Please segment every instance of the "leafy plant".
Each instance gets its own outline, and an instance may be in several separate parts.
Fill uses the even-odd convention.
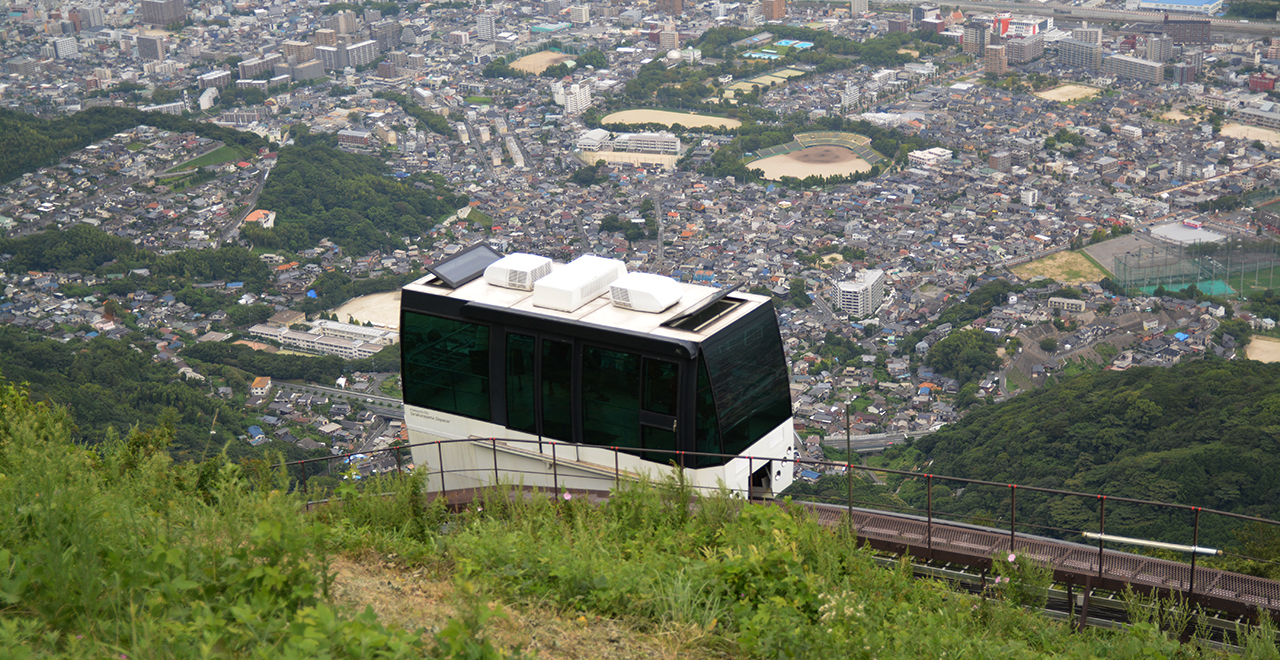
[[[1024,554],[1013,553],[1003,554],[998,553],[992,560],[992,567],[995,574],[995,589],[1000,596],[1015,606],[1037,609],[1043,608],[1047,601],[1049,588],[1052,583],[1052,569],[1030,559]]]

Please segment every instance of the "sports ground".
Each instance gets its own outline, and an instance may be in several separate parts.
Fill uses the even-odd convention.
[[[788,176],[802,179],[812,175],[828,176],[870,171],[873,165],[882,160],[881,156],[870,147],[870,138],[853,133],[837,132],[811,132],[795,134],[792,142],[759,150],[756,154],[757,158],[748,164],[749,168],[762,170],[766,179],[775,180]]]

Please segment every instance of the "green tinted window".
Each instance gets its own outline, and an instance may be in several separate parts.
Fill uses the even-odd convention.
[[[697,388],[695,407],[695,451],[707,453],[722,453],[717,415],[712,387],[704,357],[698,357]],[[724,460],[713,457],[701,456],[696,463],[700,466],[706,466],[724,464]]]
[[[506,393],[507,427],[516,430],[537,434],[535,395],[536,393],[534,368],[535,362],[535,338],[527,335],[512,334],[507,336],[506,365]]]
[[[713,337],[704,344],[707,368],[714,392],[724,453],[738,454],[789,418],[791,413],[790,397],[784,354],[772,304],[757,309]]]
[[[650,359],[645,361],[644,387],[643,406],[645,411],[667,415],[676,415],[677,387],[677,366],[673,363]]]
[[[643,460],[655,462],[666,465],[672,461],[680,462],[680,457],[673,452],[677,449],[676,435],[673,431],[644,425],[642,429],[642,444],[645,449],[667,450],[659,452],[646,451],[641,453]]]
[[[560,440],[573,441],[572,406],[572,345],[566,342],[547,340],[543,340],[541,374],[543,427],[541,435]]]
[[[582,389],[584,442],[599,445],[627,447],[640,447],[639,429],[640,401],[640,355],[594,347],[586,347],[583,352],[583,378]]]
[[[489,326],[413,313],[405,312],[402,333],[402,349],[404,353],[404,401],[411,405],[488,421],[491,417],[489,395]]]

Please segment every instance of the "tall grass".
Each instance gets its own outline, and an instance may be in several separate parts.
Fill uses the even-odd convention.
[[[1166,627],[1139,624],[1120,631],[1088,630],[1082,633],[1023,608],[1043,603],[1048,572],[1020,557],[1002,570],[1002,587],[980,596],[962,595],[943,583],[917,581],[905,561],[890,572],[878,567],[870,550],[858,548],[843,526],[833,530],[819,525],[802,507],[749,505],[726,494],[700,498],[679,480],[622,484],[602,506],[556,493],[531,496],[521,489],[492,491],[486,499],[454,514],[445,513],[418,557],[508,601],[558,608],[565,616],[592,615],[623,620],[636,629],[683,639],[687,657],[784,658],[854,657],[859,658],[1005,658],[1053,656],[1071,658],[1220,657],[1206,645],[1179,645]],[[350,540],[382,549],[415,544],[393,530],[382,536],[371,524]],[[1275,642],[1258,635],[1249,638],[1253,657],[1270,657]]]
[[[218,457],[201,465],[171,463],[166,448],[173,434],[169,429],[137,430],[90,450],[70,443],[70,420],[63,410],[32,404],[21,390],[0,385],[0,609],[0,654],[5,657],[140,658],[239,657],[369,658],[452,657],[447,648],[485,649],[464,621],[430,640],[420,631],[386,628],[372,612],[340,613],[329,603],[328,528],[321,519],[302,515],[301,499],[288,493],[285,473],[267,470],[250,474]],[[355,501],[348,511],[355,521],[400,515],[404,508],[381,512]]]
[[[91,450],[70,443],[70,419],[61,410],[32,404],[20,390],[0,386],[0,654],[5,657],[250,658],[503,658],[483,636],[492,598],[626,621],[632,628],[678,639],[686,657],[823,658],[1214,657],[1204,645],[1181,646],[1165,631],[1175,626],[1141,622],[1125,630],[1075,632],[1020,607],[1041,594],[1037,567],[1010,563],[1006,577],[1028,581],[978,597],[961,594],[941,583],[916,581],[905,561],[889,572],[878,567],[869,550],[859,548],[844,526],[824,529],[801,507],[749,505],[725,492],[702,498],[680,479],[622,484],[601,506],[572,495],[496,488],[460,512],[427,501],[425,477],[420,474],[343,481],[325,505],[309,513],[282,471],[230,464],[219,457],[199,465],[171,463],[165,449],[171,434],[165,429],[135,430]],[[332,605],[328,553],[373,551],[457,579],[470,604],[436,634],[384,626],[372,611],[344,613]],[[1243,633],[1247,657],[1277,657],[1272,632]]]

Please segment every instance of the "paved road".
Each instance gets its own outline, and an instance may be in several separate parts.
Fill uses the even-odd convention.
[[[900,433],[894,433],[867,435],[862,436],[854,435],[847,445],[844,434],[830,435],[824,437],[820,444],[839,450],[845,450],[846,446],[850,447],[854,453],[868,453],[881,451],[891,445],[903,443],[908,436],[915,438],[934,432],[927,430],[925,431],[914,431],[908,434]]]
[[[279,382],[274,384],[284,390],[322,394],[330,396],[353,397],[363,401],[372,408],[377,407],[400,411],[403,407],[403,401],[399,399],[370,393],[363,393],[312,384],[303,385],[285,382]]]

